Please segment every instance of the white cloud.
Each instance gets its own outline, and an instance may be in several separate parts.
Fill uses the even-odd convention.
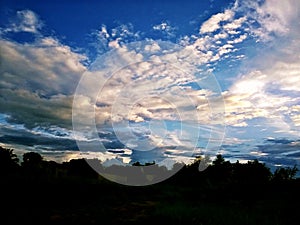
[[[246,21],[246,17],[245,16],[243,17],[238,18],[240,19],[236,19],[231,22],[224,25],[223,28],[226,31],[233,31],[241,27],[244,22]]]
[[[274,39],[272,44],[277,46],[276,51],[269,49],[266,53],[255,58],[255,62],[247,62],[253,69],[246,74],[235,81],[228,91],[224,93],[226,105],[226,121],[228,125],[237,126],[254,118],[265,118],[268,122],[264,125],[267,127],[272,127],[278,132],[291,135],[296,135],[300,132],[296,130],[299,125],[299,118],[297,110],[297,106],[300,100],[299,96],[300,90],[299,85],[300,81],[300,77],[299,38],[299,31],[298,27],[293,25],[289,18],[294,18],[293,12],[288,9],[273,9],[274,6],[269,5],[271,1],[260,6],[254,4],[257,11],[258,15],[254,16],[261,27],[257,29],[251,27],[251,31],[263,32],[262,36],[257,37],[261,40],[268,40],[273,33],[285,35],[283,40],[280,36],[276,39]],[[233,40],[228,40],[227,43],[232,44],[239,43],[248,37],[244,34]],[[267,17],[261,16],[269,13],[273,14]],[[278,21],[274,26],[269,23]],[[267,24],[271,26],[266,29]],[[283,26],[280,29],[276,26]],[[287,15],[287,11],[292,15]],[[290,1],[286,3],[289,5]],[[298,7],[296,3],[295,8]]]
[[[29,10],[20,10],[22,11],[17,11],[17,14],[15,19],[9,24],[7,28],[4,29],[4,32],[24,32],[35,33],[35,34],[39,33],[40,29],[42,28],[43,24],[38,17],[33,11]]]
[[[240,34],[241,32],[242,31],[230,30],[225,31],[229,34],[234,35]]]
[[[109,34],[105,25],[102,25],[101,29],[99,31],[99,36],[103,36],[106,40],[107,39],[110,37],[110,34]]]
[[[230,44],[235,44],[243,42],[247,37],[247,34],[242,34],[244,35],[241,35],[237,38],[232,40],[228,40],[227,43]]]
[[[273,35],[286,35],[291,32],[291,29],[298,29],[299,25],[298,23],[299,19],[300,2],[296,0],[279,1],[275,0],[267,0],[262,3],[264,4],[259,4],[259,2],[248,0],[244,1],[240,1],[239,9],[246,13],[249,21],[248,24],[250,28],[250,33],[255,35],[260,39],[258,40],[267,41],[271,40]]]
[[[110,36],[113,38],[120,38],[123,40],[121,41],[126,41],[128,39],[137,39],[139,37],[139,33],[134,31],[133,25],[130,23],[126,24],[122,24],[112,29],[111,30],[111,34]],[[109,37],[109,36],[106,30],[106,36]],[[102,25],[101,31],[103,32],[103,27]]]
[[[262,24],[265,29],[269,32],[279,32],[279,33],[283,32],[284,33],[289,31],[289,24],[291,21],[291,19],[294,19],[298,12],[299,8],[299,3],[298,1],[290,0],[282,2],[282,1],[271,0],[267,0],[260,8],[256,8],[259,15],[259,20]]]
[[[231,52],[234,46],[230,44],[226,44],[222,46],[218,49],[218,55],[221,56],[230,52]]]
[[[214,38],[215,40],[224,39],[228,37],[228,34],[224,32],[222,33],[221,33],[214,35]]]
[[[166,31],[171,30],[171,26],[167,24],[169,23],[166,22],[162,22],[161,24],[155,25],[153,27],[154,30]]]
[[[249,125],[244,121],[242,122],[233,124],[232,126],[237,127],[246,127]]]
[[[230,9],[228,9],[223,12],[225,13],[220,13],[216,14],[211,17],[206,21],[203,23],[200,29],[200,33],[202,34],[209,33],[213,32],[219,29],[220,27],[220,22],[227,21],[231,20],[234,16],[234,11]]]
[[[106,25],[102,24],[100,28],[101,29],[96,30],[90,35],[97,40],[93,44],[97,52],[97,54],[102,54],[106,52],[111,49],[117,48],[122,44],[130,42],[139,40],[140,38],[140,32],[135,32],[132,23],[127,23],[129,24],[122,24],[113,28],[109,29],[108,29]]]
[[[300,113],[296,115],[292,115],[291,118],[293,121],[294,125],[300,127]]]
[[[230,91],[224,93],[224,97],[226,104],[226,119],[228,125],[237,126],[251,119],[260,117],[265,118],[270,121],[268,126],[278,127],[278,131],[293,134],[297,133],[293,127],[294,126],[299,126],[299,122],[298,105],[300,101],[299,95],[300,91],[300,87],[292,82],[300,83],[300,78],[299,67],[300,61],[282,62],[280,59],[271,64],[267,69],[263,69],[251,72],[243,76],[236,81],[229,90]],[[295,94],[290,94],[292,90]],[[291,56],[290,59],[295,57]]]
[[[163,22],[159,24],[153,26],[153,30],[155,31],[159,31],[166,35],[166,36],[170,38],[170,37],[174,37],[175,35],[176,27],[171,26],[169,22],[165,21],[166,22]]]

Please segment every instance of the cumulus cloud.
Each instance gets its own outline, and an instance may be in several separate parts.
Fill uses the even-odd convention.
[[[1,65],[0,69],[1,77],[0,84],[1,90],[0,94],[1,108],[0,112],[11,116],[15,123],[24,124],[29,127],[35,127],[39,124],[65,126],[70,127],[71,123],[71,116],[72,96],[82,73],[87,69],[81,62],[85,57],[72,51],[69,47],[50,37],[42,38],[31,44],[22,44],[7,40],[0,40],[0,51]]]
[[[34,93],[30,92],[26,90],[18,90],[1,89],[0,104],[2,105],[1,109],[1,113],[5,114],[10,115],[10,121],[16,123],[21,124],[25,124],[26,127],[32,128],[40,125],[43,126],[57,125],[58,126],[70,128],[71,126],[71,116],[72,96],[58,95],[51,96],[50,98],[44,98]]]
[[[2,88],[19,89],[24,89],[29,90],[44,96],[56,94],[69,94],[73,92],[76,86],[76,81],[78,81],[81,75],[85,70],[85,66],[82,65],[81,61],[85,59],[85,57],[74,52],[67,46],[61,44],[53,38],[44,38],[32,44],[20,44],[6,40],[0,40],[1,46],[1,66],[0,71],[2,75],[0,84]]]

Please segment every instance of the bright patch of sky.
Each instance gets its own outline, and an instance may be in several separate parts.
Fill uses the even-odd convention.
[[[299,162],[300,118],[300,30],[300,5],[298,0],[281,1],[277,0],[212,1],[117,1],[94,1],[86,3],[75,1],[9,1],[3,0],[0,6],[0,144],[18,149],[51,152],[51,158],[61,158],[64,151],[67,158],[88,155],[112,162],[117,158],[118,162],[145,161],[161,161],[166,158],[185,159],[200,154],[215,155],[218,151],[233,159],[258,159],[273,164],[291,165]],[[78,119],[77,124],[81,131],[71,129],[74,116]],[[78,151],[78,141],[86,147],[85,153]],[[93,128],[91,121],[96,121],[97,125]]]

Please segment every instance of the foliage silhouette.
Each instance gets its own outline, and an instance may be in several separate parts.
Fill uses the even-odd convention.
[[[7,168],[16,167],[18,164],[19,160],[16,154],[14,152],[13,154],[13,149],[10,149],[4,148],[0,146],[0,164],[1,168]]]
[[[28,152],[23,155],[23,162],[20,164],[24,167],[39,167],[41,164],[43,160],[42,156],[38,153],[34,152]]]
[[[18,161],[19,163],[19,159],[18,159],[16,154],[13,153],[13,149],[7,149],[0,146],[0,174],[8,174],[16,172],[19,166]]]
[[[93,166],[99,172],[108,173],[117,171],[122,176],[123,171],[131,170],[134,166],[118,166],[102,167],[98,160],[73,159],[68,162],[58,163],[51,161],[46,161],[37,153],[25,153],[20,167],[17,158],[11,149],[0,148],[1,171],[11,171],[5,175],[10,178],[8,183],[4,179],[0,179],[2,204],[6,206],[0,219],[1,224],[46,224],[146,224],[163,223],[186,224],[218,225],[223,224],[252,224],[261,225],[276,224],[280,225],[289,224],[298,224],[298,211],[300,180],[294,177],[297,171],[297,167],[278,169],[272,174],[267,166],[255,160],[244,163],[226,161],[220,154],[204,171],[199,172],[199,166],[205,158],[197,157],[191,165],[174,164],[173,171],[183,168],[169,179],[158,184],[144,187],[131,187],[112,183],[98,175],[89,165]],[[141,166],[135,176],[140,176],[154,168],[154,173],[171,172],[167,168],[155,164],[148,166]]]
[[[294,179],[298,170],[296,166],[296,165],[292,168],[289,167],[285,168],[277,168],[274,173],[273,178],[273,180],[277,181],[281,181],[290,180]]]

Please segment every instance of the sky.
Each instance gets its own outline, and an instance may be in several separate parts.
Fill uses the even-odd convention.
[[[168,165],[174,161],[189,162],[199,155],[214,156],[219,153],[233,162],[257,159],[271,166],[292,166],[300,162],[300,2],[296,0],[253,0],[157,1],[112,0],[94,1],[29,1],[1,0],[0,8],[0,145],[14,149],[20,155],[28,151],[38,151],[44,158],[60,162],[75,158],[97,158],[109,165],[116,163],[151,162]]]

